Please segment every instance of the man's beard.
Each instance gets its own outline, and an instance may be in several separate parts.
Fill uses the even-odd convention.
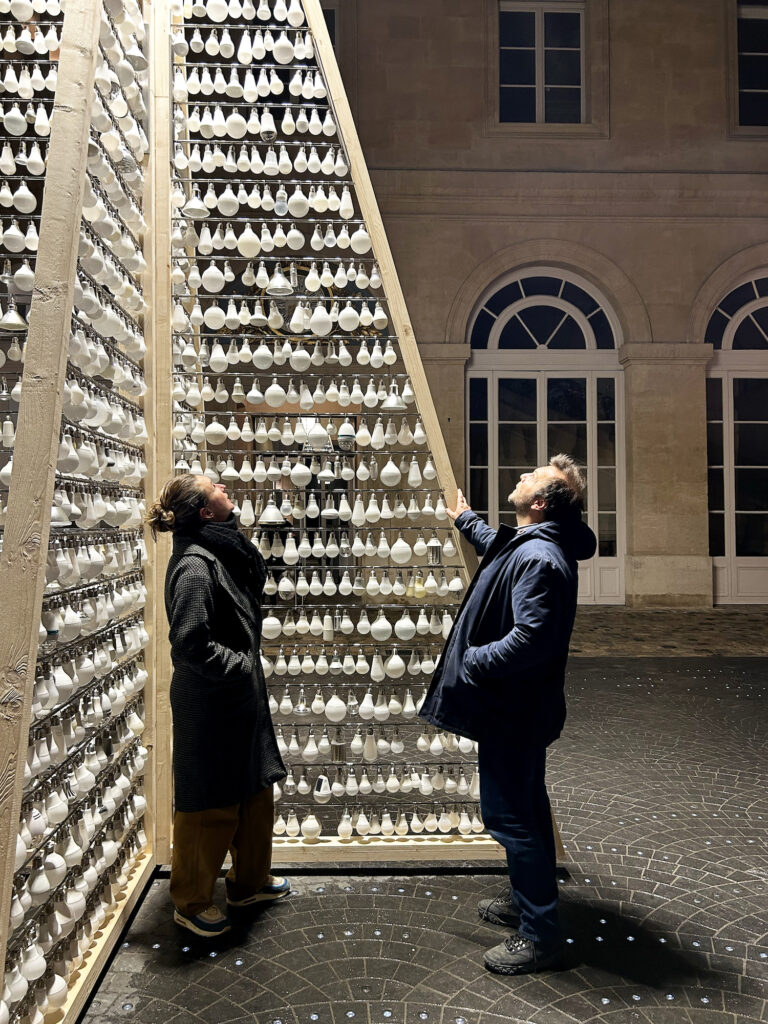
[[[516,514],[519,515],[527,515],[531,509],[531,503],[517,496],[517,489],[515,489],[509,496],[508,500],[512,505]]]

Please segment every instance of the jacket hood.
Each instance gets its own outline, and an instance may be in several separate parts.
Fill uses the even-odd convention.
[[[527,537],[540,537],[558,544],[567,556],[580,561],[589,559],[595,554],[597,547],[597,539],[590,527],[580,519],[570,522],[545,521],[526,529]]]

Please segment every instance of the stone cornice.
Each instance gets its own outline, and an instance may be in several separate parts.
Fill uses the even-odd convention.
[[[405,171],[374,171],[373,175],[382,212],[387,217],[422,215],[455,218],[491,218],[499,220],[552,216],[655,219],[659,218],[750,219],[768,218],[768,190],[763,176],[743,174],[625,173],[483,172],[464,173],[453,171],[411,170]]]
[[[704,365],[711,360],[713,353],[713,347],[710,343],[627,342],[618,349],[619,362],[624,366],[634,363],[655,363],[699,365]]]

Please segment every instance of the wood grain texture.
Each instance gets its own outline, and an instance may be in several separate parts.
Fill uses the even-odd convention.
[[[3,629],[0,635],[0,837],[2,884],[0,892],[0,962],[4,962],[14,862],[15,841],[22,797],[23,766],[26,755],[49,533],[70,327],[100,15],[99,0],[68,0],[62,29],[57,88],[53,110],[35,277],[7,515],[0,564],[0,594],[5,595]]]
[[[151,51],[153,55],[150,72],[150,159],[147,177],[149,193],[146,242],[150,296],[148,313],[145,319],[148,357],[145,364],[148,387],[148,454],[147,503],[153,501],[166,481],[173,475],[171,386],[172,382],[171,289],[171,214],[170,191],[171,178],[170,23],[171,18],[168,0],[154,0],[151,10]],[[149,580],[150,597],[146,622],[150,636],[152,695],[148,705],[152,749],[151,768],[148,778],[148,806],[156,862],[166,864],[170,861],[172,816],[171,719],[169,692],[171,671],[170,648],[163,596],[165,571],[171,548],[170,534],[160,534],[156,545],[147,531],[146,542],[151,561]]]

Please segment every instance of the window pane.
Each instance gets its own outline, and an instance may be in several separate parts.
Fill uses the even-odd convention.
[[[719,511],[724,509],[724,473],[723,469],[708,469],[708,506],[711,511]]]
[[[768,53],[768,21],[763,19],[738,18],[738,47],[739,53],[747,52],[752,53]]]
[[[709,514],[709,553],[711,557],[724,556],[725,552],[725,519],[724,514],[720,513]]]
[[[499,514],[499,523],[515,528],[517,525],[516,515],[513,513],[505,512]]]
[[[470,469],[469,476],[469,503],[478,507],[488,507],[488,470],[484,469]]]
[[[499,58],[500,85],[535,85],[535,50],[501,50]]]
[[[612,328],[606,314],[600,309],[592,315],[588,317],[590,324],[595,335],[596,344],[598,349],[613,349],[615,346],[615,342]]]
[[[577,462],[585,463],[587,458],[587,431],[586,424],[551,424],[548,428],[547,457],[562,453],[572,456]]]
[[[335,9],[322,9],[332,45],[335,47],[336,41],[336,13]]]
[[[580,14],[563,12],[545,12],[545,47],[571,47],[580,48],[581,43],[580,32]]]
[[[600,423],[597,428],[597,457],[598,465],[607,466],[616,466],[616,455],[615,424],[611,423]]]
[[[561,87],[545,87],[545,123],[581,123],[581,88]]]
[[[498,500],[500,509],[508,509],[511,507],[508,498],[519,482],[521,474],[530,472],[535,466],[535,462],[524,466],[520,466],[512,468],[500,468],[498,472]]]
[[[488,466],[488,428],[486,424],[471,424],[469,430],[469,463],[473,466]]]
[[[499,42],[501,46],[533,46],[535,42],[535,12],[522,12],[500,11],[499,18]]]
[[[615,382],[613,378],[598,378],[596,383],[597,407],[597,417],[598,421],[615,420],[616,416],[615,407]]]
[[[735,469],[735,509],[744,512],[751,511],[768,512],[768,469]],[[768,463],[768,452],[764,458]]]
[[[719,308],[730,317],[745,305],[756,297],[752,283],[746,283],[732,290],[723,301],[719,303]]]
[[[501,86],[500,91],[500,121],[504,123],[535,123],[536,119],[535,88],[521,87]]]
[[[487,420],[488,416],[487,387],[487,380],[484,378],[471,378],[469,381],[469,414],[471,420]]]
[[[768,125],[768,93],[761,93],[739,92],[739,124],[743,126],[763,126]]]
[[[725,315],[717,309],[710,319],[705,334],[705,342],[713,344],[715,349],[720,349],[722,346],[722,341],[724,333],[729,321]]]
[[[499,465],[504,466],[526,465],[535,466],[537,459],[537,427],[535,423],[525,424],[500,424],[498,428],[498,457]]]
[[[734,444],[735,452],[734,461],[737,466],[764,466],[766,462],[766,452],[768,452],[768,424],[737,424],[733,427],[735,435]]]
[[[600,513],[598,516],[598,554],[602,557],[615,557],[617,553],[617,540],[616,515],[611,513]]]
[[[498,381],[498,417],[500,421],[536,421],[537,416],[536,399],[536,391],[537,383],[534,378],[505,378]]]
[[[768,378],[736,378],[733,382],[734,416],[735,421],[768,421]],[[764,461],[768,465],[768,456]]]
[[[732,345],[733,350],[765,349],[768,348],[768,343],[765,333],[758,325],[755,321],[752,315],[748,315],[739,325],[734,334]]]
[[[722,380],[719,378],[709,378],[706,382],[706,398],[707,420],[723,420],[723,397]]]
[[[570,420],[586,420],[586,380],[582,378],[550,378],[547,382],[547,417],[549,421]]]
[[[561,325],[550,339],[548,345],[548,349],[586,349],[586,343],[583,332],[575,320],[570,316],[564,314],[564,319]]]
[[[545,54],[545,85],[581,86],[581,55],[579,51],[561,50],[547,50]]]
[[[710,466],[722,466],[724,462],[723,429],[721,424],[710,424],[707,425],[707,461]]]
[[[516,281],[501,288],[489,299],[485,303],[485,307],[493,313],[497,315],[516,301],[523,297],[520,282]]]
[[[765,89],[768,81],[768,55],[751,55],[741,54],[738,60],[738,83],[740,89]]]
[[[472,349],[486,349],[488,344],[488,338],[491,330],[495,322],[495,318],[484,309],[479,311],[472,329],[470,341]]]
[[[545,344],[561,322],[563,317],[563,311],[551,306],[536,306],[521,310],[518,315],[541,345]]]
[[[536,341],[520,320],[516,314],[511,318],[502,329],[499,335],[498,346],[501,349],[535,349],[537,345]]]
[[[736,514],[736,557],[768,557],[768,514]]]
[[[593,313],[598,307],[596,300],[581,288],[567,281],[562,289],[562,298],[572,304],[578,309],[586,315]]]
[[[616,511],[616,473],[615,469],[604,469],[598,468],[597,474],[598,478],[598,511]]]
[[[542,275],[527,277],[521,283],[525,296],[535,296],[544,295],[559,296],[564,284],[561,279]]]

